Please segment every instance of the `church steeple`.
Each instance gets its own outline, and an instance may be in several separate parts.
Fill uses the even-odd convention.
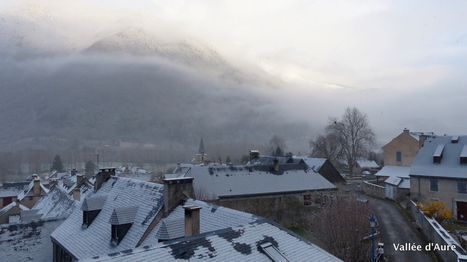
[[[203,155],[205,154],[205,150],[202,136],[200,142],[198,153],[199,154]]]
[[[195,159],[191,162],[194,164],[205,164],[207,160],[207,155],[204,146],[203,138],[201,138],[198,152],[195,157]]]

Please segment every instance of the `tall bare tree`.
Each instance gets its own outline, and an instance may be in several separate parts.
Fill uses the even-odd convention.
[[[369,225],[369,219],[372,213],[371,209],[368,203],[359,202],[354,200],[356,198],[337,194],[331,197],[332,201],[327,203],[319,210],[313,213],[306,213],[305,218],[314,237],[320,240],[326,250],[344,261],[370,261],[371,249],[371,244],[367,239],[371,234],[371,229]]]
[[[327,158],[334,166],[338,166],[343,154],[343,149],[339,140],[335,134],[331,133],[324,135],[320,135],[314,140],[309,140],[311,151],[311,157]]]
[[[358,159],[362,157],[366,157],[371,147],[374,145],[376,136],[369,124],[367,115],[363,113],[353,106],[353,108],[347,107],[340,121],[338,118],[329,118],[329,122],[325,129],[327,134],[333,134],[338,140],[341,145],[345,161],[349,169],[349,175],[352,176],[354,168]]]

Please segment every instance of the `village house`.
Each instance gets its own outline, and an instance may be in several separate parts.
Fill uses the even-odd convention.
[[[410,132],[409,129],[404,129],[402,133],[393,139],[388,143],[382,147],[384,156],[384,166],[403,166],[410,167],[414,158],[426,139],[435,135],[433,132]]]
[[[397,201],[401,201],[406,199],[410,193],[410,177],[409,175],[410,171],[410,167],[400,166],[384,166],[377,174],[376,172],[377,181],[384,181],[385,193],[385,198]]]
[[[428,137],[424,144],[420,149],[412,164],[410,171],[410,191],[411,197],[414,201],[433,200],[438,200],[445,201],[452,210],[453,217],[459,220],[467,221],[467,136],[446,136],[436,136]]]
[[[302,240],[289,231],[271,222],[265,222],[264,218],[188,198],[193,194],[193,177],[165,179],[163,185],[125,178],[116,177],[113,169],[104,169],[96,176],[95,189],[84,198],[80,208],[75,209],[68,219],[50,235],[54,246],[54,261],[89,260],[105,260],[109,257],[119,260],[144,261],[150,252],[155,252],[150,260],[154,260],[154,256],[159,257],[158,252],[172,250],[164,256],[164,261],[174,261],[181,258],[192,258],[193,253],[197,259],[213,259],[231,256],[241,257],[241,260],[257,260],[258,254],[256,250],[261,249],[265,250],[262,254],[265,260],[270,254],[278,252],[284,256],[314,256],[326,258],[330,261],[340,261],[334,257],[310,243]],[[265,229],[247,234],[249,241],[236,242],[236,238],[241,237],[243,231],[252,231],[264,224]],[[292,240],[299,241],[302,247],[293,252],[285,246]],[[229,245],[212,242],[215,235],[227,240]],[[287,237],[275,236],[277,230],[286,232]],[[260,243],[252,241],[255,239],[264,241]],[[276,230],[267,226],[272,224]]]
[[[337,191],[339,187],[343,188],[346,180],[324,159],[309,159],[305,158],[261,156],[258,151],[253,150],[250,154],[250,160],[247,165],[201,166],[194,165],[188,168],[183,168],[186,172],[181,174],[177,169],[173,172],[179,177],[193,177],[196,196],[201,199],[214,202],[219,205],[269,218],[283,225],[293,225],[302,217],[300,213],[305,208],[310,206],[319,205],[326,200],[326,195],[331,191]],[[328,179],[319,173],[320,172],[326,175]]]
[[[0,188],[0,209],[12,203],[12,202],[16,202],[17,200],[18,195],[24,190],[24,187],[29,185],[30,184],[29,180],[24,182],[10,182],[2,184]]]

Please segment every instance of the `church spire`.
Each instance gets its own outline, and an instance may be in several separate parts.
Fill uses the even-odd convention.
[[[205,153],[204,143],[203,142],[203,138],[201,137],[199,148],[198,154],[204,155]]]

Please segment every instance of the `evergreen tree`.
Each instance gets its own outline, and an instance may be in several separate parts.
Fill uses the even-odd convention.
[[[55,170],[55,171],[59,172],[63,172],[64,171],[64,167],[61,159],[59,155],[56,155],[53,160],[53,162],[51,168],[51,172]]]

